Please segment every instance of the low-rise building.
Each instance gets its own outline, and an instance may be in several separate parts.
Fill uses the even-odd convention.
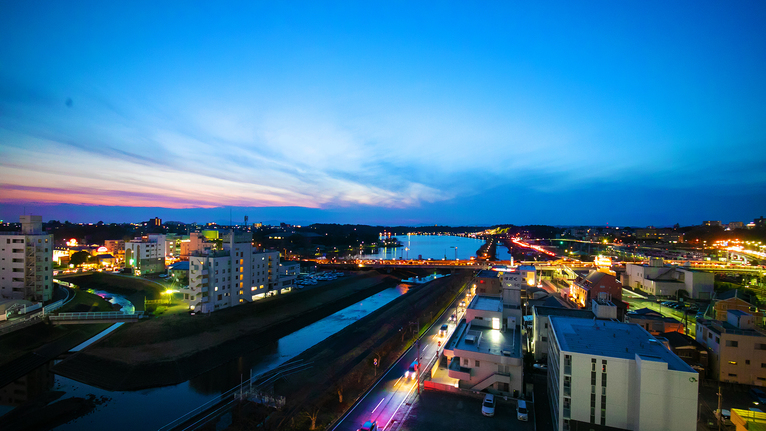
[[[695,430],[697,425],[698,373],[640,326],[608,320],[592,320],[550,315],[550,335],[548,361],[548,389],[554,429],[558,431],[581,430],[690,431]]]
[[[739,310],[728,310],[726,321],[697,319],[695,340],[706,346],[710,352],[710,359],[711,377],[719,381],[761,386],[766,386],[766,334],[756,326],[752,315]]]
[[[666,317],[655,311],[648,308],[641,308],[627,313],[625,317],[626,323],[633,323],[639,325],[653,335],[657,335],[668,332],[673,332],[684,333],[685,327],[683,323],[671,317]]]
[[[622,285],[646,292],[652,295],[661,296],[677,297],[681,291],[690,298],[702,300],[711,300],[714,290],[714,274],[685,267],[665,265],[663,258],[651,258],[649,264],[636,264],[628,263],[623,278]]]
[[[763,312],[758,310],[757,306],[753,303],[757,300],[739,289],[734,289],[717,294],[713,304],[714,316],[715,320],[719,320],[723,321],[727,320],[727,314],[729,310],[739,310],[753,315],[756,319],[756,324],[762,324],[764,316]]]
[[[596,299],[617,302],[622,300],[622,285],[618,279],[613,275],[602,271],[591,271],[586,277],[578,277],[570,287],[570,295],[575,302],[582,307],[588,307],[592,300]]]
[[[449,362],[448,377],[458,379],[458,387],[475,391],[487,390],[492,392],[510,395],[519,395],[523,389],[523,365],[521,347],[521,329],[519,325],[508,327],[503,325],[503,300],[498,297],[477,294],[466,309],[466,317],[460,322],[445,346],[443,353]]]
[[[281,293],[285,293],[288,292],[296,287],[296,282],[297,278],[300,273],[300,263],[298,262],[283,261],[279,263],[279,277],[278,288]]]
[[[703,377],[707,377],[709,368],[709,356],[708,351],[704,345],[698,342],[693,338],[679,332],[668,332],[659,334],[657,338],[664,343],[671,351],[688,364]]]

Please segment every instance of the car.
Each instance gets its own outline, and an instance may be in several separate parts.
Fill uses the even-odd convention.
[[[493,394],[486,394],[483,401],[482,406],[482,415],[490,417],[494,416],[495,410],[495,404],[496,406],[495,398]]]
[[[439,336],[446,336],[448,332],[448,328],[449,328],[448,324],[442,324],[439,331]]]
[[[457,317],[455,313],[454,313],[450,316],[449,321],[452,322],[456,322]]]
[[[527,421],[528,419],[528,412],[527,408],[526,401],[520,399],[517,403],[517,419],[521,421]]]
[[[413,379],[417,377],[417,373],[419,365],[417,360],[414,360],[411,364],[407,371],[405,373],[405,379]]]
[[[547,366],[546,364],[536,363],[532,365],[535,370],[543,371],[547,371]]]
[[[466,302],[464,301],[460,301],[459,305],[461,308],[465,308],[466,306]]]
[[[373,420],[374,421],[366,421],[358,431],[378,431],[379,429],[377,426],[377,422]]]
[[[749,394],[753,400],[757,403],[762,404],[766,404],[766,394],[763,390],[756,388],[752,388],[749,390]]]

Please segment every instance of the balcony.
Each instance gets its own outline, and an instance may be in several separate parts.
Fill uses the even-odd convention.
[[[448,377],[461,380],[470,381],[471,377],[471,368],[467,368],[460,365],[460,357],[453,357],[450,362],[448,369]]]

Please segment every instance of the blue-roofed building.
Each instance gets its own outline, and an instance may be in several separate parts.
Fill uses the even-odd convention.
[[[548,388],[554,428],[559,431],[584,429],[654,431],[696,431],[699,374],[641,326],[610,320],[593,320],[550,315],[550,333],[548,361]]]

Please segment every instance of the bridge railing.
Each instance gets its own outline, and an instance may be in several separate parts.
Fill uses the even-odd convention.
[[[59,313],[59,314],[50,316],[51,321],[76,320],[89,320],[112,319],[137,319],[142,317],[144,313],[143,310],[135,313],[109,312],[79,312]]]

